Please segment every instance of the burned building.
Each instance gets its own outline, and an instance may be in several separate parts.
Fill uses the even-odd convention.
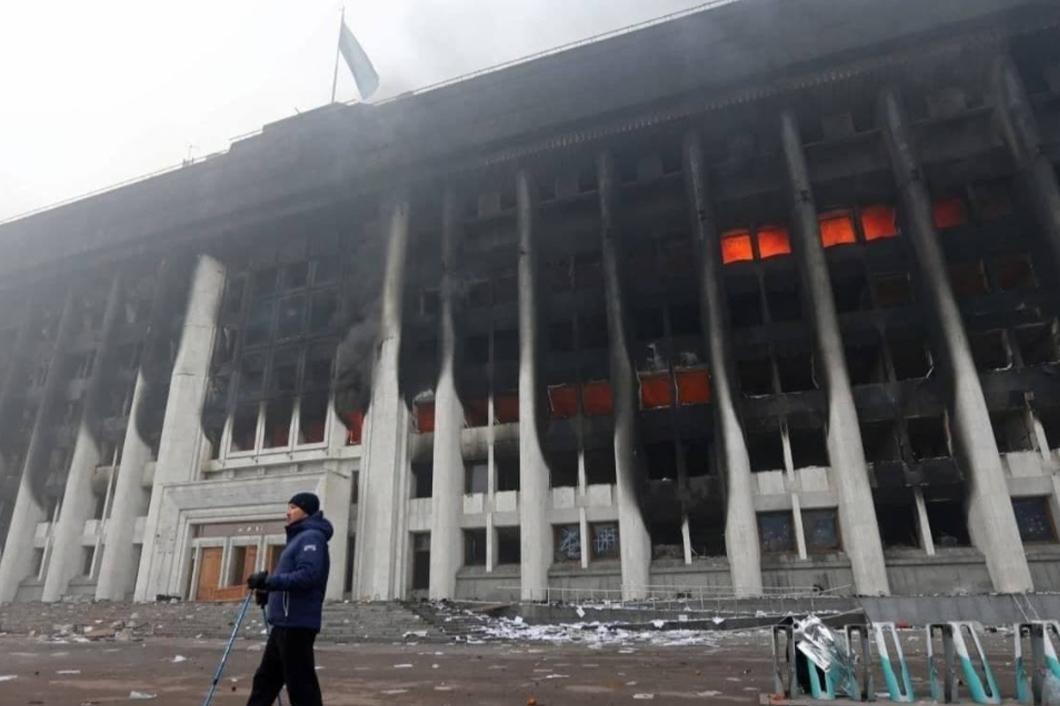
[[[241,595],[244,576],[276,559],[284,503],[295,491],[316,490],[336,528],[329,598],[553,598],[586,595],[636,598],[668,591],[742,596],[821,590],[863,595],[1050,590],[1060,585],[1060,344],[1057,327],[1060,250],[1060,7],[1046,0],[729,2],[376,104],[332,105],[273,124],[206,160],[3,224],[0,323],[0,601],[173,596],[218,601]]]

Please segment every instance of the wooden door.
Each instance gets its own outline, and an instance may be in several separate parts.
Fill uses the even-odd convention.
[[[199,559],[200,563],[196,593],[196,599],[200,601],[208,601],[217,600],[215,596],[219,588],[223,547],[206,547],[201,550]]]

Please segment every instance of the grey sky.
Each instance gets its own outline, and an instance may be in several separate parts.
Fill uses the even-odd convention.
[[[49,2],[0,2],[0,220],[179,162],[190,153],[197,156],[227,148],[230,138],[329,101],[341,0],[92,0],[53,0]],[[347,2],[346,20],[375,64],[382,83],[375,100],[657,16],[702,4],[705,0],[394,0],[375,2]],[[355,98],[352,80],[343,66],[339,78],[339,100]]]

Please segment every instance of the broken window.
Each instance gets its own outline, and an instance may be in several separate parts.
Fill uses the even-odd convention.
[[[1019,409],[1013,410],[1003,410],[990,413],[990,420],[997,444],[1000,453],[1033,450],[1034,446],[1029,426],[1026,411]]]
[[[1053,324],[1050,322],[1018,327],[1014,329],[1016,343],[1020,351],[1020,356],[1025,366],[1031,366],[1054,363],[1059,360],[1056,337]]]
[[[519,357],[519,344],[518,331],[514,330],[494,331],[494,361],[516,361]]]
[[[721,557],[726,556],[726,551],[724,529],[724,518],[718,516],[723,513],[715,513],[708,510],[696,513],[691,513],[688,518],[690,541],[693,556],[706,557]]]
[[[873,335],[872,340],[850,345],[845,348],[845,356],[851,384],[855,386],[869,384],[881,383],[886,381],[886,371],[883,354],[882,347],[877,336]]]
[[[757,520],[761,551],[772,554],[794,552],[796,547],[792,514],[789,510],[780,512],[763,512],[757,514]]]
[[[554,488],[567,486],[572,487],[578,487],[578,455],[575,450],[553,452],[549,460],[550,486]]]
[[[731,326],[735,329],[743,329],[761,325],[764,321],[760,298],[757,290],[747,292],[730,292],[728,296],[728,302]]]
[[[483,308],[491,306],[492,302],[492,292],[491,283],[487,280],[475,281],[468,286],[468,294],[467,296],[469,308]]]
[[[582,385],[582,411],[588,416],[610,415],[613,410],[613,394],[609,383],[605,381],[592,381]]]
[[[668,408],[672,406],[674,398],[674,383],[670,373],[660,373],[656,374],[643,374],[639,375],[641,407],[646,410]]]
[[[290,348],[273,351],[273,362],[269,385],[270,393],[292,394],[296,391],[299,357],[299,350]]]
[[[949,457],[951,453],[949,447],[944,420],[940,415],[933,417],[912,417],[907,419],[907,430],[912,454],[915,460],[920,461],[929,459]]]
[[[699,306],[693,303],[673,304],[669,308],[670,331],[672,336],[700,336],[702,332],[699,315]]]
[[[814,379],[813,370],[813,362],[811,354],[807,353],[795,353],[788,355],[777,355],[776,361],[781,390],[786,393],[807,391],[817,389]]]
[[[307,350],[303,389],[320,390],[327,390],[330,386],[332,375],[332,361],[335,350],[335,342],[315,344]]]
[[[619,559],[619,530],[617,522],[601,522],[589,524],[591,547],[590,560]]]
[[[606,316],[579,316],[578,321],[578,341],[580,350],[605,349],[609,346],[608,330]]]
[[[487,336],[470,336],[465,341],[464,349],[467,362],[473,364],[487,364],[489,361],[489,340]]]
[[[788,229],[780,226],[764,226],[757,229],[756,235],[761,260],[792,253]]]
[[[852,216],[849,211],[836,211],[819,215],[818,219],[819,225],[821,242],[824,248],[828,248],[838,245],[856,243],[856,238]]]
[[[231,450],[235,452],[242,451],[249,451],[254,449],[258,417],[258,407],[256,403],[237,406],[233,416],[231,440]]]
[[[329,290],[313,292],[310,305],[309,329],[312,334],[329,329],[333,326],[335,315],[338,309],[338,301],[336,292]]]
[[[486,561],[487,550],[486,541],[486,532],[485,528],[463,529],[464,543],[464,566],[486,566]]]
[[[723,233],[721,239],[721,244],[722,260],[723,264],[727,264],[744,261],[750,261],[754,259],[750,232],[746,230],[737,230]]]
[[[905,306],[911,304],[913,300],[911,283],[907,273],[887,273],[873,275],[871,283],[874,300],[877,308],[888,308]]]
[[[880,421],[869,421],[860,423],[860,430],[866,461],[873,463],[895,461],[901,460],[901,454],[898,442],[897,425],[895,420],[884,420]]]
[[[1056,528],[1049,507],[1049,497],[1024,497],[1011,499],[1022,541],[1026,543],[1055,543],[1057,539]]]
[[[265,356],[260,353],[243,356],[240,368],[239,397],[244,400],[257,398],[262,394],[265,374]]]
[[[769,358],[739,359],[736,365],[739,384],[744,395],[750,396],[774,394],[772,371],[772,364]]]
[[[601,257],[600,252],[583,252],[576,255],[574,259],[574,269],[575,287],[579,289],[602,288],[603,284]]]
[[[788,435],[794,468],[813,467],[823,467],[829,465],[829,461],[824,432],[821,427],[793,427],[788,429]]]
[[[301,289],[306,286],[308,279],[308,261],[302,261],[285,265],[282,270],[282,289],[287,290]]]
[[[293,404],[293,400],[287,396],[268,401],[265,411],[265,433],[263,445],[266,448],[274,448],[287,447],[289,443]]]
[[[497,564],[502,565],[519,564],[521,560],[520,533],[520,528],[517,526],[513,527],[499,527],[496,529],[497,551]]]
[[[809,552],[826,552],[840,549],[840,540],[836,508],[829,509],[809,510],[802,510],[802,518],[807,550]]]
[[[763,429],[749,430],[746,435],[752,473],[785,469],[782,439],[779,427],[776,422],[765,425]]]
[[[265,343],[271,338],[274,300],[265,300],[259,299],[254,301],[247,315],[244,337],[245,346],[253,346]]]
[[[684,541],[680,522],[673,522],[657,521],[651,523],[649,527],[650,540],[652,545],[652,559],[684,559]]]
[[[678,402],[682,405],[697,405],[709,403],[711,395],[710,379],[707,371],[702,369],[683,369],[675,373]]]
[[[465,461],[465,494],[469,494],[484,493],[488,492],[488,465],[487,460]]]
[[[678,476],[676,454],[673,441],[668,440],[644,444],[645,456],[648,476],[651,480],[660,481],[676,481]]]
[[[914,379],[926,377],[931,369],[931,362],[926,348],[920,339],[888,334],[887,341],[896,380]]]
[[[662,311],[658,309],[653,308],[651,309],[644,309],[636,311],[634,315],[634,323],[639,341],[650,341],[662,338],[665,335]]]
[[[555,563],[576,562],[581,560],[581,543],[580,526],[576,524],[553,526],[554,536],[554,559]]]
[[[966,513],[962,500],[930,500],[926,502],[926,508],[933,541],[936,547],[945,548],[970,546],[971,542],[968,531]]]
[[[698,439],[683,442],[685,457],[686,475],[692,477],[709,475],[712,471],[712,448],[708,439]]]
[[[767,305],[772,323],[801,321],[802,317],[802,311],[798,285],[794,281],[784,282],[773,281],[767,282],[765,291]]]
[[[550,324],[548,330],[548,335],[549,347],[552,352],[571,352],[575,350],[574,339],[574,330],[572,321],[567,320]]]
[[[998,289],[1005,291],[1015,290],[1020,291],[1027,291],[1037,289],[1037,284],[1029,256],[1025,253],[1013,253],[995,258],[991,263],[991,269],[993,273],[994,282]]]
[[[1037,417],[1043,428],[1048,446],[1051,449],[1060,448],[1060,407],[1043,407],[1037,410]]]
[[[878,499],[875,503],[875,513],[880,532],[881,540],[884,548],[917,548],[920,544],[917,523],[917,514],[915,502],[912,497],[904,500],[893,500],[883,501]]]
[[[958,298],[979,296],[990,292],[981,261],[976,260],[971,262],[953,263],[948,266],[949,277],[954,293]]]
[[[969,332],[968,336],[972,354],[978,368],[985,371],[1005,369],[1011,365],[1011,355],[1007,343],[1004,330],[995,330],[982,332]]]
[[[839,314],[854,312],[871,308],[871,298],[869,292],[868,282],[865,273],[859,267],[848,271],[843,271],[832,278],[833,297],[836,309]]]
[[[878,204],[863,207],[859,209],[863,235],[866,241],[870,241],[895,237],[898,233],[895,209],[891,206]]]
[[[512,453],[498,453],[495,457],[496,475],[496,489],[498,492],[507,491],[516,491],[520,489],[519,460],[517,450]]]
[[[587,484],[614,484],[616,477],[616,462],[613,446],[600,449],[589,449],[584,452],[584,460],[587,479]]]
[[[316,392],[303,395],[300,401],[299,426],[299,444],[312,444],[324,442],[325,436],[328,401],[328,394],[324,392]]]
[[[953,228],[967,223],[967,211],[963,200],[957,197],[950,197],[936,200],[933,204],[933,219],[935,227],[939,230]]]
[[[433,463],[429,461],[423,462],[414,462],[411,467],[412,477],[412,498],[431,498],[433,490]]]

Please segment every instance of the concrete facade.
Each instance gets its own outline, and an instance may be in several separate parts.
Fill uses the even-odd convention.
[[[282,511],[290,494],[315,490],[336,528],[327,598],[642,599],[677,593],[715,597],[831,593],[875,596],[1056,590],[1060,509],[1060,189],[1060,11],[1050,2],[995,0],[937,3],[810,0],[742,0],[375,105],[331,105],[273,124],[204,162],[0,225],[11,254],[0,265],[5,305],[0,311],[0,602],[63,598],[233,600],[249,572],[271,567],[283,542]]]

